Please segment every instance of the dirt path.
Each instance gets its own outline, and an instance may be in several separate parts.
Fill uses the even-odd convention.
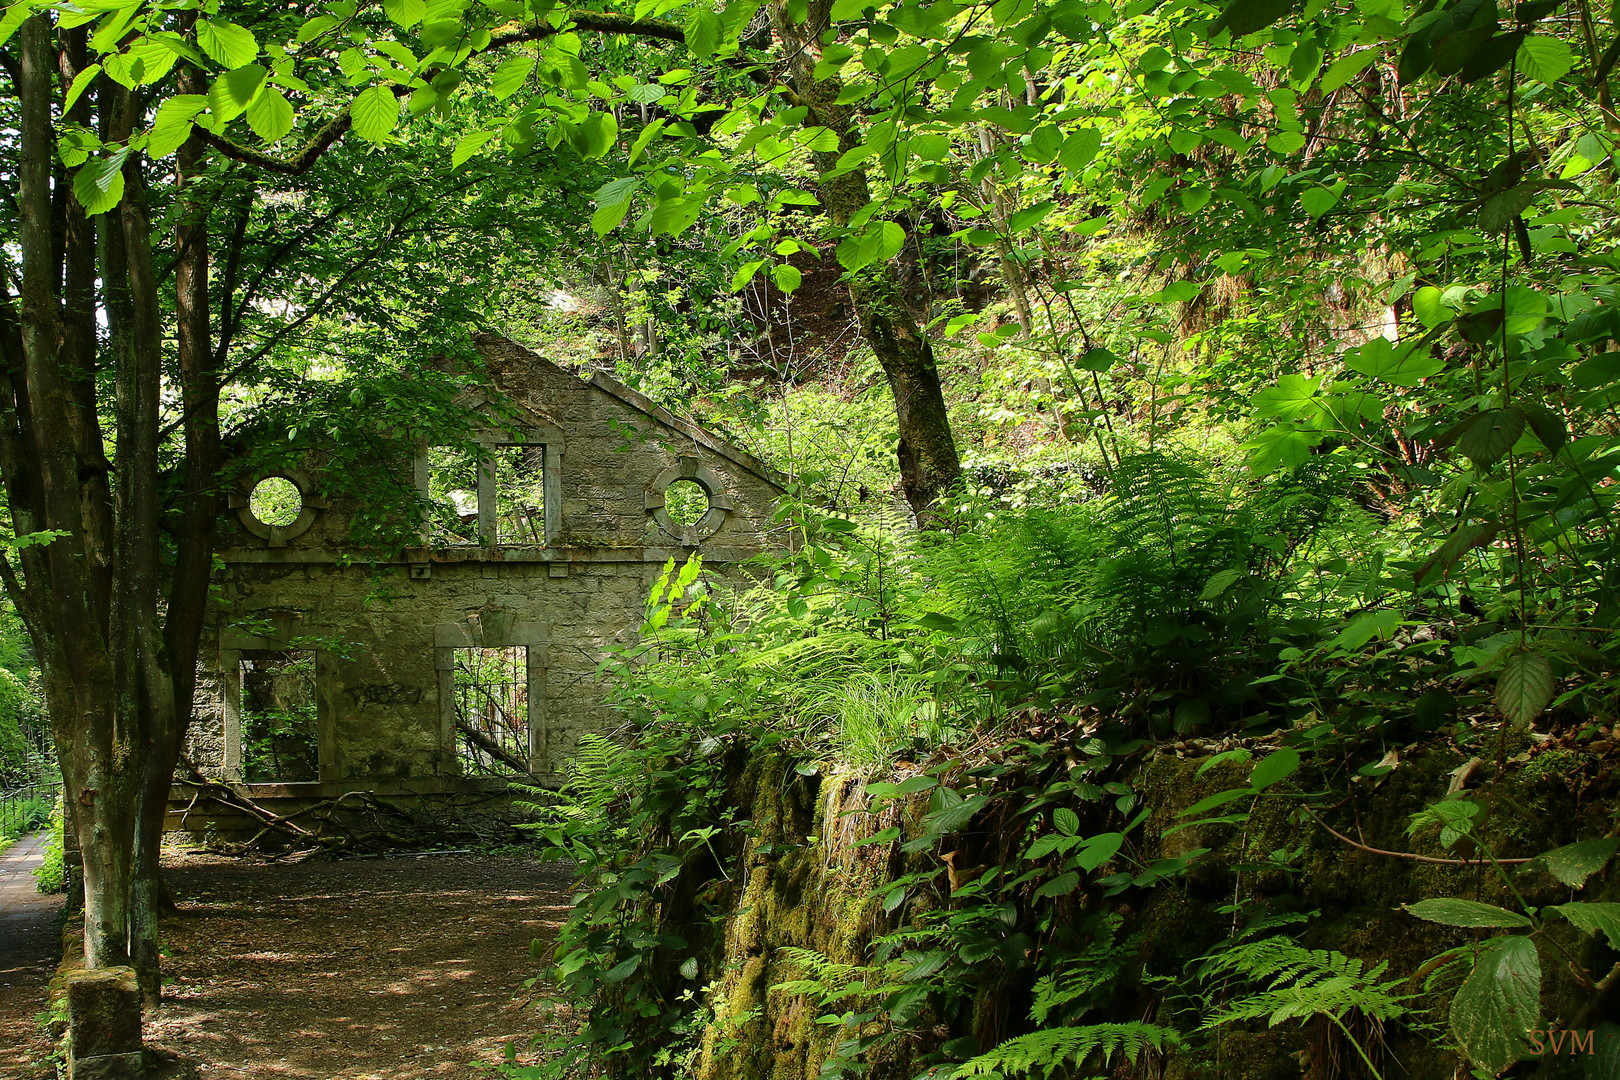
[[[182,910],[165,925],[168,1005],[148,1023],[147,1041],[175,1054],[199,1080],[430,1080],[490,1076],[471,1063],[499,1060],[503,1043],[513,1039],[523,1051],[539,1020],[534,1010],[522,1008],[523,982],[540,972],[528,949],[534,937],[548,943],[567,913],[569,876],[566,869],[519,860],[465,856],[400,857],[358,861],[255,864],[187,856],[171,867],[168,880]]]
[[[41,864],[46,833],[39,832],[18,841],[0,856],[0,1077],[23,1078],[38,1075],[33,1066],[48,1054],[51,1046],[34,1019],[45,1007],[47,986],[61,953],[56,918],[64,897],[38,894],[32,871]],[[54,1077],[54,1069],[43,1074]]]

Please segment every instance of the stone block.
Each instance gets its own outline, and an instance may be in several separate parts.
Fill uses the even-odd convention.
[[[65,985],[69,1017],[68,1038],[69,1080],[120,1080],[145,1076],[141,1054],[142,1022],[141,999],[135,971],[128,966],[74,971],[67,975]]]
[[[146,1073],[143,1054],[139,1052],[71,1059],[68,1072],[69,1080],[144,1080]]]

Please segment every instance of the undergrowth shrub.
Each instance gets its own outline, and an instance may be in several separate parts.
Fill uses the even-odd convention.
[[[897,1046],[929,1076],[1089,1075],[1158,1063],[1232,1025],[1303,1024],[1316,1033],[1327,1059],[1379,1073],[1384,1025],[1408,1024],[1415,1008],[1379,965],[1298,944],[1276,923],[1260,933],[1200,925],[1181,960],[1145,959],[1140,932],[1118,914],[1160,889],[1179,889],[1207,848],[1156,849],[1138,834],[1150,811],[1132,781],[1162,736],[1290,731],[1291,742],[1379,732],[1426,707],[1413,689],[1439,678],[1451,644],[1443,635],[1396,637],[1433,599],[1409,594],[1392,608],[1381,552],[1344,556],[1371,534],[1368,514],[1345,498],[1331,461],[1259,483],[1147,451],[1117,462],[1106,495],[1066,509],[969,508],[946,532],[920,537],[798,507],[802,544],[741,574],[713,575],[698,558],[666,566],[651,593],[640,640],[605,664],[624,728],[611,739],[583,739],[560,804],[542,810],[537,834],[580,869],[580,891],[551,961],[558,998],[585,1019],[541,1066],[506,1066],[510,1077],[679,1076],[693,1063],[719,977],[714,931],[726,916],[729,879],[765,839],[730,789],[748,760],[775,754],[812,776],[833,764],[864,777],[868,812],[915,799],[911,823],[869,837],[891,852],[893,875],[876,894],[885,920],[866,964],[841,965],[805,952],[790,957],[801,973],[773,991],[805,997],[835,1036],[822,1076],[860,1075],[880,1047]],[[1259,799],[1301,765],[1298,750],[1286,745],[1257,761],[1246,783],[1188,808],[1204,824],[1241,824]],[[1286,878],[1299,852],[1283,847],[1250,866]],[[1254,761],[1252,750],[1234,749],[1212,761]]]

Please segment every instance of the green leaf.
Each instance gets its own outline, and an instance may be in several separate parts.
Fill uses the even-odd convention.
[[[790,294],[798,288],[802,281],[802,274],[798,269],[787,263],[775,265],[771,272],[772,279],[779,289],[784,293]]]
[[[652,235],[668,234],[673,235],[680,233],[693,224],[701,213],[703,206],[702,200],[679,197],[662,201],[655,206],[649,219],[649,226]]]
[[[1438,288],[1431,286],[1420,287],[1413,295],[1412,304],[1414,313],[1425,328],[1431,330],[1450,321],[1453,316],[1452,311],[1443,302],[1444,293]]]
[[[1289,424],[1278,424],[1264,430],[1240,447],[1248,454],[1247,463],[1252,473],[1257,476],[1266,476],[1280,468],[1296,468],[1309,459],[1313,448],[1320,444],[1325,437],[1325,433],[1308,431]]]
[[[1277,154],[1291,154],[1303,148],[1306,144],[1306,138],[1304,134],[1298,131],[1280,131],[1267,138],[1265,146]]]
[[[1531,180],[1518,184],[1489,198],[1481,208],[1478,220],[1479,227],[1486,232],[1498,233],[1507,228],[1514,218],[1522,214],[1532,203],[1536,194],[1545,186],[1537,181]]]
[[[1322,379],[1310,377],[1297,373],[1287,373],[1280,377],[1276,386],[1263,389],[1254,398],[1257,417],[1273,417],[1286,420],[1314,416],[1320,413],[1321,406],[1318,394]]]
[[[1584,1080],[1613,1080],[1620,1075],[1620,1024],[1605,1022],[1596,1027],[1593,1037],[1595,1050],[1586,1057],[1584,1064]]]
[[[717,12],[701,4],[683,29],[685,41],[689,49],[697,56],[707,58],[715,52],[720,42],[721,30],[720,18]]]
[[[697,977],[699,969],[698,961],[696,957],[692,957],[683,962],[679,970],[681,977],[687,980],[692,980]]]
[[[575,127],[574,145],[584,157],[595,160],[604,156],[612,149],[618,133],[618,123],[611,112],[593,112]]]
[[[886,261],[899,253],[905,245],[906,235],[904,228],[895,222],[889,221],[883,221],[879,230],[879,241],[875,261]]]
[[[642,955],[637,953],[608,970],[603,976],[603,981],[607,983],[614,983],[621,982],[630,977],[640,966]]]
[[[1031,207],[1026,208],[1015,213],[1009,218],[1008,227],[1010,232],[1017,233],[1032,228],[1046,218],[1056,207],[1055,202],[1047,201]]]
[[[1329,94],[1348,83],[1358,74],[1371,65],[1378,55],[1378,50],[1374,48],[1367,48],[1360,51],[1345,54],[1328,67],[1321,79],[1321,91],[1325,94]]]
[[[532,73],[535,65],[535,57],[519,54],[514,54],[503,61],[491,76],[490,91],[499,100],[506,100],[522,87]]]
[[[453,149],[451,159],[452,169],[457,169],[473,156],[499,133],[494,130],[483,130],[468,133],[459,138]]]
[[[1246,575],[1247,571],[1241,567],[1218,572],[1210,577],[1199,594],[1197,599],[1202,602],[1212,600],[1220,596],[1233,584]]]
[[[125,183],[122,166],[129,153],[127,148],[106,158],[92,158],[77,171],[74,178],[74,193],[87,215],[92,216],[109,211],[118,205],[124,191]]]
[[[1072,172],[1080,172],[1094,158],[1102,147],[1102,132],[1096,128],[1084,127],[1075,131],[1067,137],[1058,155],[1058,161],[1065,168]]]
[[[1074,836],[1078,834],[1080,827],[1080,821],[1076,812],[1070,808],[1060,807],[1053,813],[1053,822],[1056,829],[1065,836]]]
[[[425,0],[383,0],[383,9],[388,18],[403,29],[408,29],[421,22],[427,11]]]
[[[259,46],[253,34],[245,28],[230,22],[199,18],[196,24],[197,41],[204,53],[227,69],[234,69],[250,63],[258,56]]]
[[[988,803],[988,799],[980,794],[963,800],[958,795],[958,801],[945,805],[924,817],[920,824],[926,833],[932,835],[941,835],[958,832],[967,826],[975,815]]]
[[[61,111],[64,115],[71,111],[74,105],[85,89],[102,70],[101,64],[92,64],[80,71],[75,77],[64,100]]]
[[[1250,782],[1252,787],[1257,790],[1263,790],[1288,777],[1299,769],[1301,762],[1300,756],[1293,748],[1283,746],[1258,762],[1251,773]]]
[[[1601,934],[1607,938],[1611,949],[1620,950],[1620,902],[1572,902],[1546,909],[1557,912],[1582,931],[1589,934]]]
[[[1550,408],[1538,405],[1522,405],[1518,407],[1524,412],[1529,426],[1536,437],[1549,452],[1555,453],[1569,441],[1568,430],[1561,416]]]
[[[1384,609],[1359,615],[1333,639],[1332,645],[1347,652],[1357,651],[1374,637],[1393,632],[1399,626],[1401,612],[1391,609]]]
[[[397,122],[399,114],[399,102],[390,89],[382,85],[374,85],[359,94],[351,106],[351,114],[353,129],[358,136],[374,144],[380,144],[390,136]]]
[[[1075,857],[1076,863],[1088,873],[1093,872],[1117,854],[1123,844],[1125,837],[1120,831],[1090,837]]]
[[[1620,849],[1620,838],[1606,838],[1581,841],[1552,850],[1538,857],[1533,864],[1543,867],[1559,881],[1573,888],[1582,888],[1587,879],[1602,868]]]
[[[1119,357],[1108,349],[1100,346],[1092,346],[1075,361],[1075,366],[1082,370],[1099,373],[1107,371],[1120,362]]]
[[[1504,409],[1490,410],[1481,414],[1472,421],[1457,441],[1458,448],[1477,468],[1487,469],[1499,461],[1516,443],[1523,433],[1527,420],[1526,414],[1515,406]]]
[[[1452,533],[1436,552],[1420,567],[1415,576],[1416,583],[1420,585],[1426,584],[1429,577],[1437,569],[1443,577],[1468,551],[1492,541],[1503,528],[1498,524],[1473,523],[1462,526]]]
[[[1212,39],[1224,29],[1229,30],[1234,40],[1265,28],[1280,19],[1293,8],[1293,0],[1230,0],[1227,6],[1207,29],[1205,36]]]
[[[284,94],[276,87],[270,87],[250,103],[246,111],[246,119],[252,131],[267,143],[274,143],[289,133],[293,128],[295,119],[293,107]]]
[[[1535,944],[1523,935],[1512,935],[1490,939],[1480,950],[1476,964],[1452,999],[1449,1020],[1453,1035],[1470,1060],[1494,1077],[1524,1056],[1528,1032],[1538,1026],[1541,972]]]
[[[264,86],[268,72],[262,65],[249,64],[224,73],[216,78],[210,88],[208,98],[211,112],[222,122],[226,122],[240,115]]]
[[[1526,648],[1514,647],[1506,658],[1496,689],[1496,702],[1503,715],[1517,727],[1526,728],[1540,715],[1552,698],[1555,687],[1555,680],[1550,660],[1544,653]]]
[[[1530,928],[1536,924],[1524,915],[1496,906],[1463,899],[1445,898],[1433,898],[1404,906],[1410,914],[1423,920],[1449,926],[1475,928],[1490,927]]]
[[[731,291],[738,291],[753,278],[759,269],[765,265],[766,260],[758,259],[747,263],[738,268],[733,277],[730,286]]]
[[[1394,385],[1405,386],[1416,386],[1421,380],[1438,374],[1445,368],[1444,360],[1414,343],[1394,344],[1381,336],[1345,353],[1345,365],[1352,370]]]
[[[26,20],[34,13],[35,4],[26,0],[17,0],[6,8],[4,15],[0,17],[0,46],[4,45],[17,31]]]
[[[1524,40],[1517,53],[1517,68],[1529,77],[1550,85],[1563,78],[1573,68],[1573,55],[1570,47],[1563,39],[1539,35],[1533,35]]]
[[[1301,193],[1300,202],[1307,215],[1313,219],[1319,217],[1339,201],[1341,193],[1330,188],[1319,185],[1314,185]]]
[[[162,158],[173,152],[189,138],[194,117],[209,103],[204,95],[175,95],[167,99],[158,107],[145,150],[148,156],[154,160]]]
[[[1074,871],[1069,871],[1045,883],[1036,889],[1033,894],[1033,899],[1067,895],[1079,887],[1080,879],[1079,874]]]
[[[1241,798],[1254,796],[1258,793],[1251,787],[1229,789],[1209,796],[1178,812],[1178,816],[1191,816],[1203,813],[1235,801]]]

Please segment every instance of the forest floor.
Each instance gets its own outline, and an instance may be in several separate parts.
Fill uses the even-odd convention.
[[[523,984],[543,970],[529,953],[532,939],[548,947],[568,911],[570,876],[566,866],[484,856],[411,856],[339,861],[253,862],[190,854],[173,859],[167,879],[181,910],[165,924],[167,1004],[148,1024],[147,1042],[176,1056],[173,1076],[212,1080],[432,1080],[491,1075],[473,1064],[500,1061],[505,1043],[514,1043],[521,1061],[542,1019]]]
[[[520,1062],[529,1060],[528,1041],[546,1021],[523,984],[543,969],[529,954],[532,939],[548,947],[568,910],[570,876],[567,866],[488,856],[407,856],[357,860],[251,861],[183,853],[167,860],[167,881],[180,910],[164,922],[165,1005],[146,1024],[146,1044],[166,1060],[162,1080],[468,1080],[495,1075],[480,1066],[500,1061],[506,1042],[514,1043]],[[29,1018],[44,1006],[42,986],[37,1001],[23,1009]],[[55,1076],[0,1068],[4,1077]]]

